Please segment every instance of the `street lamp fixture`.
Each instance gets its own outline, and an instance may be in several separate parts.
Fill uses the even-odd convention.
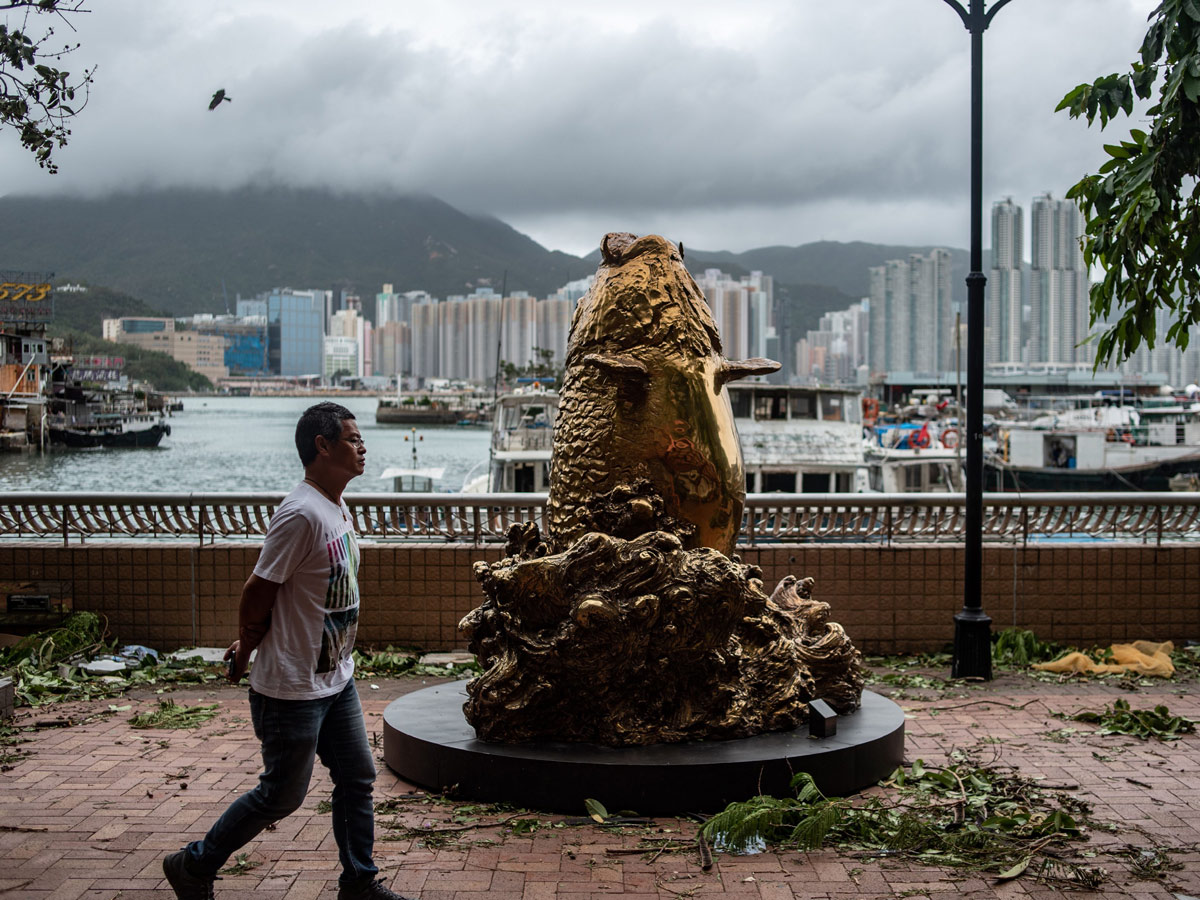
[[[994,17],[1010,0],[996,0],[986,12],[984,0],[969,0],[969,8],[956,0],[945,0],[959,15],[971,36],[971,228],[970,271],[966,278],[968,298],[966,463],[966,538],[963,585],[964,602],[962,610],[956,615],[951,677],[992,678],[990,618],[982,609],[982,500],[983,478],[982,437],[983,425],[985,276],[982,270],[982,63],[983,35]]]

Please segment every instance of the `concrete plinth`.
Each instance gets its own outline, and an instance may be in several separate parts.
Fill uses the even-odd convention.
[[[422,689],[391,702],[384,714],[384,759],[389,767],[408,782],[464,798],[515,803],[526,807],[583,814],[585,798],[595,798],[611,809],[658,815],[715,810],[760,793],[788,797],[793,774],[807,771],[826,795],[846,795],[886,778],[901,762],[904,750],[904,714],[895,703],[872,692],[864,692],[861,710],[838,718],[837,734],[821,739],[811,738],[807,726],[792,731],[731,740],[614,748],[588,744],[551,742],[504,744],[479,741],[462,713],[466,681]]]

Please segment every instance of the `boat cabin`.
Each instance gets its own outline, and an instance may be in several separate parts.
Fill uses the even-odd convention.
[[[430,493],[435,490],[434,486],[435,482],[440,481],[444,474],[444,467],[422,468],[415,468],[389,467],[381,474],[381,479],[391,479],[393,491],[400,493]]]
[[[550,485],[550,467],[554,427],[558,408],[558,393],[538,386],[503,394],[495,400],[492,418],[492,437],[488,463],[488,474],[468,481],[462,490],[469,492],[515,493],[533,493],[548,492]]]
[[[861,444],[862,432],[861,392],[853,388],[737,382],[727,388],[741,444],[746,474],[747,493],[846,493],[867,490],[867,472]]]

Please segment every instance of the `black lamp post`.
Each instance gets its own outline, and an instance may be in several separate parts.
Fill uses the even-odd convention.
[[[970,271],[966,279],[968,294],[966,465],[966,539],[964,569],[964,605],[956,617],[951,677],[992,678],[990,629],[991,619],[982,609],[982,500],[983,480],[982,431],[984,371],[984,307],[986,278],[982,270],[982,63],[983,35],[994,16],[1010,0],[997,0],[985,13],[985,0],[969,0],[969,10],[956,0],[945,0],[959,15],[971,36],[971,228]]]

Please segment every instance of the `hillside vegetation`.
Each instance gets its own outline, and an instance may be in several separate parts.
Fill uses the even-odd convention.
[[[102,321],[106,318],[135,317],[171,317],[169,313],[154,308],[139,299],[128,294],[105,287],[88,285],[85,292],[54,293],[54,313],[51,332],[73,331],[84,333],[98,338],[102,336]]]

